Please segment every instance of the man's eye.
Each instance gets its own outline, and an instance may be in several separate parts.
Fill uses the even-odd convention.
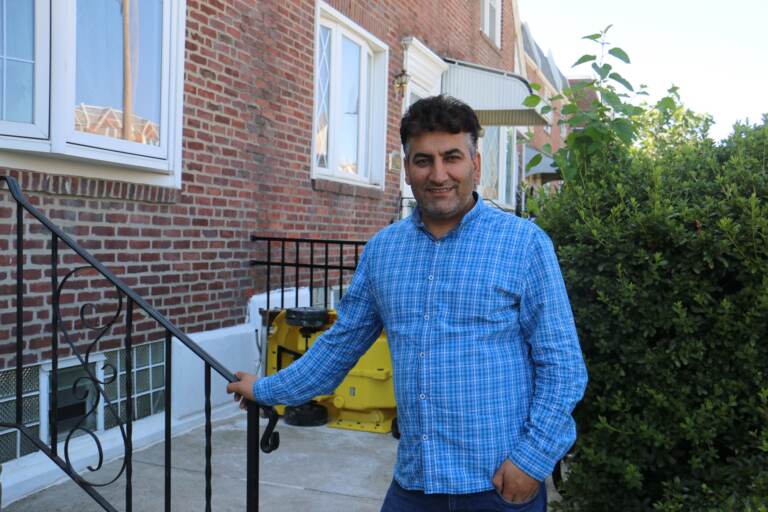
[[[414,161],[415,165],[422,167],[428,164],[430,162],[426,159],[418,159]]]
[[[455,162],[459,160],[460,159],[459,155],[449,155],[446,157],[446,161],[451,162]]]

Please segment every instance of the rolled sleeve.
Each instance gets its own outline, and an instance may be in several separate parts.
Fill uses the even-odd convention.
[[[524,425],[524,435],[521,441],[509,455],[510,460],[526,473],[538,480],[544,480],[552,471],[557,461],[565,455],[576,439],[576,429],[572,414],[575,405],[582,398],[587,382],[587,374],[577,335],[571,308],[555,252],[550,240],[541,230],[534,234],[530,254],[530,264],[526,274],[520,308],[520,321],[524,337],[530,347],[534,370],[535,390],[528,418]]]
[[[382,329],[382,323],[370,292],[367,273],[366,251],[364,251],[354,276],[337,309],[337,320],[330,329],[320,336],[304,355],[276,374],[256,380],[253,387],[254,397],[257,402],[269,405],[281,404],[294,405],[305,403],[315,396],[333,392],[350,370],[378,337]]]

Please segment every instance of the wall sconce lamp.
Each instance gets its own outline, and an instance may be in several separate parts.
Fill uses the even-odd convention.
[[[411,77],[404,69],[394,77],[393,84],[398,96],[399,97],[404,94],[405,89]]]

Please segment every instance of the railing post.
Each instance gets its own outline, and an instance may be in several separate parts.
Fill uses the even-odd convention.
[[[300,261],[299,255],[300,251],[300,243],[297,239],[295,242],[295,274],[294,278],[295,298],[295,307],[298,308],[299,306],[299,291],[300,273],[299,269]]]
[[[259,409],[256,403],[252,402],[248,402],[247,409],[247,486],[246,512],[258,512],[259,486]]]
[[[58,320],[59,306],[58,302],[59,298],[58,289],[58,238],[56,234],[52,234],[51,260],[52,266],[51,270],[52,302],[51,327],[52,360],[51,381],[51,395],[50,442],[52,452],[58,456],[58,436],[57,418],[58,404]]]
[[[132,512],[132,455],[133,449],[132,440],[133,406],[133,342],[132,338],[133,324],[133,301],[130,297],[127,300],[125,321],[126,325],[125,350],[126,386],[125,384],[126,394],[125,406],[126,414],[126,459],[125,463],[126,479],[125,495],[126,511]]]
[[[171,433],[172,424],[171,420],[172,390],[172,336],[170,331],[166,331],[165,348],[165,402],[164,406],[165,410],[165,446],[164,460],[165,462],[165,481],[164,485],[165,495],[165,511],[170,512],[171,508]]]
[[[22,205],[17,203],[17,285],[16,290],[17,294],[16,313],[16,336],[17,340],[16,349],[16,407],[15,416],[17,425],[21,426],[23,421],[22,397],[23,387],[23,316],[24,309],[23,300],[24,285],[23,272],[23,261],[24,257],[23,248],[24,243],[23,238],[23,212]]]
[[[205,466],[205,471],[206,485],[205,489],[206,505],[205,512],[211,512],[212,508],[212,436],[211,413],[211,368],[210,364],[206,362],[205,367],[204,385],[205,389]]]

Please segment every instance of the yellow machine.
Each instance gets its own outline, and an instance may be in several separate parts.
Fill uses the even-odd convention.
[[[384,433],[391,432],[396,415],[396,405],[393,386],[391,358],[386,336],[383,332],[367,352],[363,355],[332,395],[317,396],[314,400],[328,410],[329,426],[339,428]],[[326,329],[336,321],[336,311],[317,308],[296,308],[282,311],[273,320],[268,342],[266,374],[270,375],[285,367],[302,355]],[[285,411],[285,406],[277,406],[278,413],[282,415]]]

